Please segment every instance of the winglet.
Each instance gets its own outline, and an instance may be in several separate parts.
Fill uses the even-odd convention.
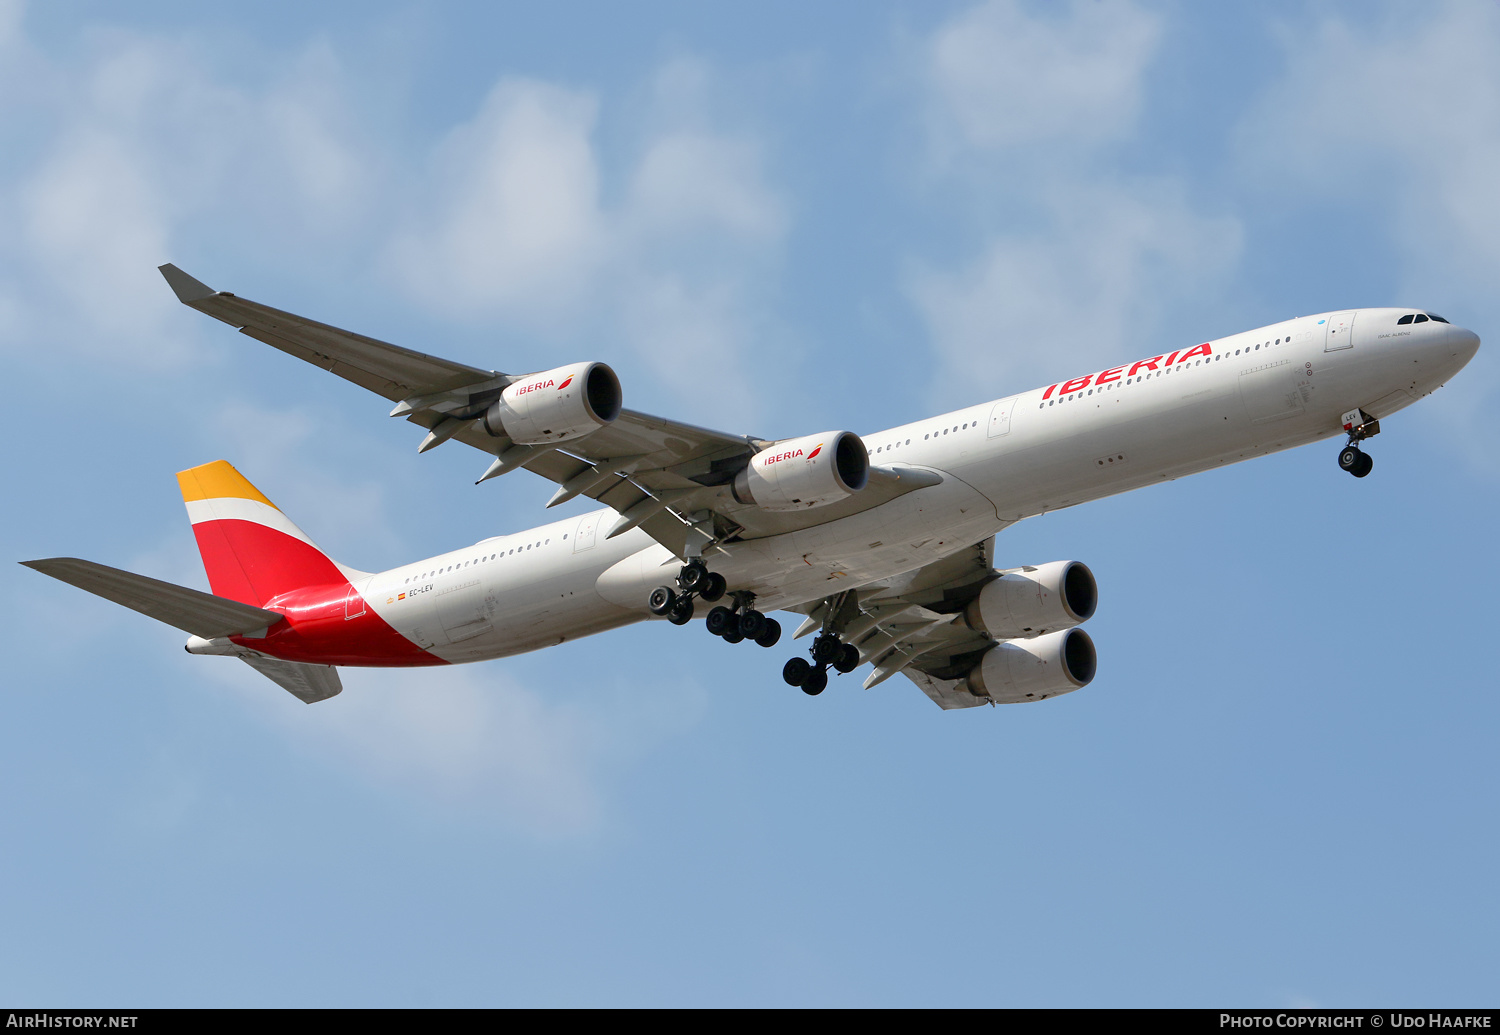
[[[192,277],[174,265],[169,263],[158,268],[180,301],[190,305],[194,302],[211,297],[217,293],[211,288]]]

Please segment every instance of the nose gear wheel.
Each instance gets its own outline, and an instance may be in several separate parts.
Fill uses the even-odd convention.
[[[1341,469],[1357,478],[1365,478],[1373,468],[1373,458],[1360,449],[1359,443],[1379,433],[1380,429],[1379,421],[1369,417],[1360,409],[1345,415],[1346,422],[1344,426],[1349,436],[1347,444],[1338,456],[1338,464]]]

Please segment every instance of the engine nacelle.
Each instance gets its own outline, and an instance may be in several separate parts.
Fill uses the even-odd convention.
[[[1086,685],[1093,679],[1097,669],[1097,654],[1091,639],[1085,631],[1074,628],[1046,634],[1030,639],[999,642],[984,653],[966,678],[971,693],[998,703],[1022,703],[1041,700],[1076,690]]]
[[[483,421],[489,435],[509,437],[516,444],[531,445],[564,442],[584,436],[614,421],[621,411],[622,395],[618,378],[608,365],[596,362],[573,364],[519,378],[506,387],[499,398],[484,412]]]
[[[808,509],[834,503],[864,488],[868,480],[869,454],[858,435],[843,430],[782,441],[755,455],[746,468],[737,475],[733,484],[734,497],[741,503],[756,505],[768,511],[787,511]]]
[[[965,609],[965,619],[970,627],[998,639],[1030,637],[1073,627],[1091,618],[1097,607],[1097,584],[1089,568],[1077,561],[1055,561],[1024,571],[1005,573],[985,584],[980,593]]]

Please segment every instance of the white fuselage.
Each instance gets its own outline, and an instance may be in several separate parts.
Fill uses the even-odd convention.
[[[1381,419],[1437,389],[1472,357],[1479,343],[1474,333],[1443,323],[1396,324],[1411,309],[1365,309],[1299,318],[864,436],[872,465],[926,469],[942,475],[941,483],[908,493],[871,510],[784,535],[727,544],[706,558],[734,589],[752,592],[761,611],[794,606],[846,588],[900,575],[972,545],[1022,518],[1342,434],[1342,415],[1356,409]],[[505,536],[367,577],[354,585],[387,623],[446,661],[466,662],[521,653],[652,617],[645,602],[652,587],[671,583],[681,562],[638,528],[606,540],[615,512],[606,509]]]

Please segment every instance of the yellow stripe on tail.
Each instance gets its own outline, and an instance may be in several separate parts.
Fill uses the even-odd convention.
[[[280,510],[229,463],[223,459],[180,472],[177,475],[184,501],[189,503],[205,499],[240,498],[257,501],[276,509]]]

